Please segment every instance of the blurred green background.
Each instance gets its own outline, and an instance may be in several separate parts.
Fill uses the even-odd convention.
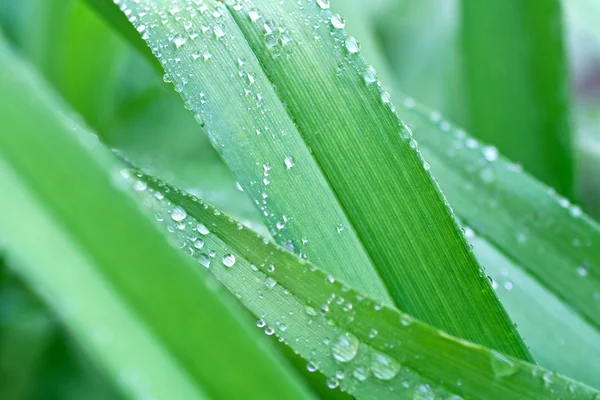
[[[106,144],[149,172],[193,193],[239,219],[252,223],[260,231],[254,207],[236,185],[232,174],[219,158],[189,112],[185,110],[178,96],[149,62],[84,2],[73,0],[9,0],[0,2],[0,28],[19,53],[32,62],[99,135]],[[355,25],[367,26],[377,40],[381,57],[387,62],[397,86],[410,96],[437,110],[449,120],[457,123],[478,136],[469,117],[468,92],[464,71],[465,61],[461,36],[461,12],[458,0],[375,0],[366,5],[358,0],[332,0],[332,8],[346,16],[349,30]],[[118,394],[87,360],[35,297],[14,276],[0,256],[0,399],[71,398],[118,398]],[[565,41],[568,57],[569,84],[572,112],[573,179],[576,185],[567,195],[593,217],[600,218],[600,23],[600,3],[590,0],[565,0]]]

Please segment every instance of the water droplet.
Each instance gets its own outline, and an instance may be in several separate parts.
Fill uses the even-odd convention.
[[[368,66],[365,71],[363,75],[363,77],[366,83],[373,83],[377,81],[377,73],[376,69],[372,66]]]
[[[277,282],[276,280],[270,277],[267,277],[265,280],[265,285],[270,289],[276,286]]]
[[[358,367],[352,372],[352,376],[357,380],[361,382],[362,382],[366,380],[368,376],[368,370],[362,367]]]
[[[273,335],[275,332],[273,328],[268,326],[267,326],[264,331],[265,331],[265,334],[269,336]]]
[[[589,271],[589,266],[587,263],[583,263],[577,270],[578,275],[579,275],[583,277],[588,275]]]
[[[199,260],[200,264],[206,268],[209,268],[210,266],[210,259],[208,255],[206,254],[201,254],[199,258]]]
[[[236,261],[235,255],[229,254],[225,256],[224,256],[222,260],[223,264],[228,267],[233,267]]]
[[[334,359],[340,362],[347,362],[352,360],[356,356],[360,342],[355,336],[349,333],[345,333],[339,337],[335,340],[332,346],[332,352]]]
[[[187,39],[182,36],[178,35],[173,40],[173,41],[177,48],[181,47],[182,46],[186,43]]]
[[[196,239],[194,242],[194,247],[197,249],[201,249],[204,245],[204,241],[201,239]]]
[[[331,16],[331,23],[333,27],[337,29],[341,29],[345,27],[345,21],[343,17],[342,18],[339,14],[335,14]]]
[[[217,38],[221,38],[225,36],[225,32],[224,27],[220,25],[216,25],[213,29],[213,31],[215,35]]]
[[[260,319],[257,322],[257,327],[262,328],[266,326],[266,324],[264,320]]]
[[[344,228],[343,224],[339,224],[336,228],[337,232],[340,233],[344,230]]]
[[[312,373],[318,370],[318,366],[314,363],[312,362],[308,362],[307,365],[307,370]]]
[[[391,96],[389,92],[385,90],[382,90],[381,93],[381,99],[384,104],[390,103],[391,99]]]
[[[133,185],[134,190],[139,191],[143,191],[147,189],[147,183],[144,181],[140,180],[136,180]]]
[[[369,334],[369,338],[373,339],[374,338],[378,335],[378,331],[375,329],[371,329],[370,333]]]
[[[307,306],[306,305],[305,310],[306,314],[310,316],[316,316],[318,315],[316,310],[313,307]]]
[[[395,377],[400,369],[400,364],[393,359],[382,353],[374,352],[371,359],[371,371],[375,377],[381,380],[389,380]]]
[[[430,169],[430,164],[427,162],[423,162],[423,168],[427,171],[431,170]]]
[[[330,7],[330,0],[317,0],[317,3],[321,9],[329,9]]]
[[[184,220],[187,216],[187,215],[186,211],[179,207],[175,207],[171,212],[170,215],[173,220],[177,222],[180,222]]]
[[[294,167],[295,163],[292,157],[288,156],[289,157],[286,157],[284,161],[287,168],[289,169],[293,167]]]
[[[257,9],[251,9],[248,13],[249,17],[252,22],[254,22],[261,18],[261,17]]]
[[[485,159],[490,162],[497,160],[498,156],[498,150],[493,146],[486,146],[482,148],[482,153]]]
[[[345,44],[345,46],[348,52],[352,54],[358,53],[360,49],[360,45],[356,38],[352,36],[350,36],[346,39]]]
[[[328,379],[327,377],[326,383],[328,388],[333,389],[337,388],[339,385],[339,381],[334,377],[329,377]]]
[[[490,356],[491,366],[495,376],[499,378],[506,377],[512,375],[516,372],[518,368],[516,364],[506,356],[500,353],[491,350]]]
[[[201,234],[203,235],[207,235],[211,232],[209,230],[204,224],[200,223],[197,226],[196,230]]]

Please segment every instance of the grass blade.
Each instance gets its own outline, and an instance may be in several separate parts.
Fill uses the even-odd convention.
[[[389,303],[387,290],[401,308],[453,333],[525,358],[530,356],[491,290],[426,170],[427,165],[410,146],[410,138],[388,105],[388,100],[375,83],[365,84],[365,66],[351,38],[335,27],[343,24],[313,3],[284,2],[280,4],[257,2],[224,6],[219,2],[199,5],[184,1],[171,3],[118,1],[122,10],[135,18],[134,23],[164,64],[171,79],[236,175],[238,180],[264,213],[266,222],[277,241],[329,269],[333,274],[361,287],[376,298]],[[317,31],[304,23],[305,17],[314,21]],[[225,110],[245,110],[224,118]]]
[[[217,398],[248,396],[279,398],[308,398],[308,393],[274,352],[248,328],[238,309],[187,263],[183,254],[170,247],[129,195],[115,187],[114,179],[120,163],[98,143],[97,138],[78,129],[71,119],[64,117],[69,112],[3,44],[0,50],[0,120],[11,135],[0,135],[0,181],[4,190],[0,202],[0,233],[9,258],[20,264],[18,271],[61,316],[69,329],[102,364],[128,395],[150,394],[155,397],[201,398],[205,395]],[[122,371],[122,365],[129,365],[132,370]],[[35,243],[35,251],[31,251],[31,243]],[[184,320],[186,329],[179,328]]]
[[[547,370],[448,335],[392,308],[387,307],[336,280],[332,276],[268,241],[206,203],[172,186],[131,169],[128,180],[132,186],[140,188],[139,181],[146,183],[146,189],[137,191],[141,200],[156,216],[159,223],[203,269],[212,272],[259,320],[257,324],[268,335],[275,334],[296,352],[307,360],[309,370],[318,369],[328,377],[328,385],[332,388],[339,386],[357,398],[451,398],[458,395],[465,398],[514,399],[553,398],[593,399],[598,392]],[[169,217],[175,214],[185,215],[183,226],[177,227],[178,222]]]
[[[411,128],[442,187],[458,217],[466,224],[465,229],[469,242],[475,245],[475,253],[494,282],[499,297],[531,347],[532,352],[540,364],[593,385],[600,386],[600,380],[594,371],[600,368],[600,361],[596,361],[600,355],[600,331],[597,323],[583,311],[595,309],[600,293],[600,282],[594,277],[579,275],[579,268],[587,264],[590,270],[599,263],[596,249],[600,240],[597,224],[582,214],[577,205],[572,205],[500,155],[494,147],[488,146],[472,138],[461,128],[450,123],[439,112],[426,107],[404,94],[396,87],[392,87],[394,95],[400,99],[398,113]],[[395,83],[385,61],[380,58],[372,33],[362,27],[363,21],[356,19],[347,23],[360,29],[367,60],[377,65],[383,81]],[[542,225],[532,229],[528,228],[532,220]],[[584,282],[585,292],[579,292],[579,281]],[[552,271],[554,278],[547,276],[546,271]]]
[[[472,132],[484,141],[495,144],[501,151],[513,160],[523,164],[526,170],[564,195],[573,198],[573,169],[568,88],[568,73],[562,33],[561,1],[557,0],[523,1],[518,0],[512,1],[503,0],[482,2],[477,0],[461,0],[463,56],[470,118],[469,126]]]

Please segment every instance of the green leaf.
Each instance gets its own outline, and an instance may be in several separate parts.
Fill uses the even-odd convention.
[[[502,152],[513,160],[522,163],[526,170],[564,195],[573,198],[573,166],[570,124],[567,65],[563,40],[562,19],[560,0],[523,1],[519,0],[499,0],[493,1],[461,0],[461,23],[464,71],[469,105],[469,127],[476,136],[487,142],[495,144]]]
[[[450,123],[437,111],[428,108],[403,94],[397,87],[392,86],[392,91],[399,100],[399,115],[411,127],[422,151],[431,164],[432,168],[459,219],[466,223],[465,230],[468,239],[475,247],[475,253],[492,279],[498,295],[523,334],[540,364],[593,385],[600,386],[600,380],[595,371],[600,369],[600,330],[597,322],[584,310],[595,310],[600,300],[600,283],[595,272],[582,276],[579,268],[587,264],[590,273],[600,261],[596,249],[600,239],[599,225],[582,214],[577,205],[572,205],[511,163],[497,153],[495,149],[472,138],[461,128]],[[375,40],[360,19],[348,20],[348,25],[360,30],[367,60],[377,65],[383,81],[394,84],[393,75],[377,51]],[[579,284],[584,285],[584,291],[579,290]],[[551,270],[552,277],[546,275]]]
[[[132,198],[118,187],[118,172],[122,164],[102,147],[95,136],[81,131],[68,115],[68,111],[3,44],[0,50],[0,118],[2,125],[10,134],[0,136],[0,181],[4,190],[0,200],[0,233],[8,257],[19,265],[18,272],[58,313],[69,330],[120,385],[123,392],[132,397],[147,395],[163,398],[230,398],[234,397],[307,398],[309,394],[275,352],[249,328],[240,310],[219,291],[219,286],[191,267],[184,255],[169,245]]]
[[[168,71],[168,75],[235,174],[237,179],[263,212],[265,221],[277,241],[387,304],[391,304],[390,295],[400,308],[449,332],[524,358],[529,358],[528,352],[494,295],[427,170],[427,165],[411,146],[411,138],[390,107],[386,96],[357,52],[357,44],[339,28],[343,23],[313,2],[256,2],[224,6],[221,2],[198,5],[184,1],[169,3],[119,1],[120,7],[130,18]]]
[[[132,169],[126,175],[131,185],[162,227],[198,264],[198,268],[210,271],[259,319],[256,325],[268,335],[275,335],[308,361],[308,370],[318,370],[328,376],[328,385],[333,388],[339,386],[357,398],[456,398],[517,399],[554,398],[593,399],[599,392],[539,367],[451,336],[362,294],[332,276],[277,246],[208,204],[170,185]]]

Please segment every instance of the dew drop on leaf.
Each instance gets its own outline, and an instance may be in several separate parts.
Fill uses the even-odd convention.
[[[236,259],[234,255],[230,254],[226,255],[225,255],[222,260],[223,264],[227,267],[233,267],[236,261]]]
[[[342,18],[339,14],[335,14],[331,16],[331,23],[333,27],[337,29],[341,29],[345,27],[345,21],[343,17]]]
[[[330,7],[330,0],[317,0],[317,3],[321,9],[329,9]]]
[[[290,168],[294,167],[295,163],[293,158],[289,156],[285,158],[284,162],[287,168],[290,169]]]
[[[277,282],[276,280],[270,277],[267,277],[265,280],[265,285],[270,289],[276,286]]]
[[[339,337],[333,342],[332,347],[332,352],[334,359],[340,362],[349,362],[356,356],[360,342],[355,336],[349,333],[345,333]]]
[[[177,222],[180,222],[184,220],[187,216],[187,215],[186,211],[179,207],[175,207],[171,212],[170,215],[173,220]]]
[[[210,232],[207,227],[203,224],[199,223],[197,226],[196,230],[201,234],[204,235],[208,235]]]
[[[516,364],[506,356],[498,352],[492,351],[490,355],[491,366],[493,371],[494,375],[499,378],[506,377],[513,375],[518,369]]]
[[[369,84],[377,81],[377,73],[376,69],[372,66],[368,66],[365,71],[363,75],[365,82]]]
[[[382,353],[374,352],[371,359],[371,371],[375,377],[381,380],[390,380],[396,376],[400,369],[400,364],[393,359]]]
[[[184,37],[179,35],[174,38],[173,41],[177,48],[181,47],[182,46],[186,43],[187,40]]]
[[[366,380],[368,375],[368,370],[363,367],[358,367],[352,372],[352,376],[357,380],[361,382]]]
[[[318,370],[318,366],[314,363],[312,362],[308,362],[307,364],[307,368],[308,372],[314,372]]]
[[[355,37],[351,36],[350,36],[346,39],[345,44],[345,46],[348,52],[352,54],[358,53],[360,49],[360,46],[358,42]]]
[[[333,389],[334,389],[339,386],[339,381],[334,377],[329,377],[326,382],[328,388]]]
[[[248,15],[251,21],[253,22],[257,21],[261,17],[257,9],[253,9],[248,12]]]

